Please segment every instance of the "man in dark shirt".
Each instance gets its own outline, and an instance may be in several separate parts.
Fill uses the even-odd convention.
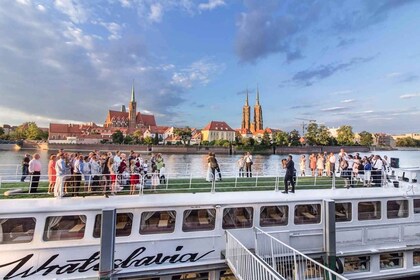
[[[29,154],[25,154],[25,156],[22,162],[22,173],[21,182],[24,182],[25,179],[29,173],[29,165],[30,159]]]
[[[281,193],[288,193],[288,186],[290,181],[290,185],[291,183],[292,188],[291,192],[294,193],[295,191],[295,181],[293,180],[294,170],[294,163],[290,154],[286,163],[286,172],[284,180],[285,190]]]

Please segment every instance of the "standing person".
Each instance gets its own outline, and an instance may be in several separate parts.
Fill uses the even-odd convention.
[[[239,177],[244,177],[244,171],[245,161],[244,156],[241,156],[237,162],[237,164],[239,171]]]
[[[375,155],[373,159],[371,177],[372,175],[372,183],[377,186],[379,185],[380,187],[382,184],[382,177],[383,165],[383,161],[379,155]]]
[[[29,163],[28,171],[31,176],[31,181],[29,193],[36,193],[39,182],[41,171],[42,166],[40,160],[40,155],[37,153],[36,152],[33,156],[33,158]]]
[[[312,176],[315,176],[316,168],[317,159],[315,154],[313,153],[312,153],[309,158],[310,163],[310,167]]]
[[[56,181],[56,171],[55,167],[56,161],[56,155],[51,155],[50,158],[48,166],[48,173],[49,181],[48,194],[50,194],[54,192],[54,188]]]
[[[246,177],[252,177],[252,163],[253,165],[252,154],[251,156],[250,152],[248,152],[246,153],[244,159],[245,157],[246,173]]]
[[[21,182],[25,182],[24,181],[29,173],[28,167],[29,169],[30,156],[29,154],[25,154],[25,155],[22,162],[22,173]]]
[[[134,195],[136,190],[136,186],[140,183],[140,179],[139,168],[136,166],[134,158],[130,163],[130,169],[131,173],[130,178],[130,190],[129,194],[132,195]],[[146,175],[143,176],[146,177]]]
[[[213,156],[216,163],[216,168],[215,168],[218,173],[219,181],[222,181],[222,178],[219,164],[218,163],[214,152],[213,155]]]
[[[335,172],[336,157],[335,157],[334,153],[331,152],[330,155],[329,159],[330,165],[330,174],[328,174],[332,177],[334,176]]]
[[[300,170],[301,176],[305,176],[306,174],[305,175],[306,163],[306,159],[305,155],[302,155],[300,159]]]
[[[166,168],[164,163],[163,166],[160,168],[159,173],[160,184],[166,184],[166,176],[165,178]]]
[[[85,156],[84,159],[84,163],[82,172],[84,177],[84,183],[85,189],[84,187],[84,192],[89,191],[90,191],[91,179],[91,167],[90,163],[89,156]]]
[[[316,166],[317,168],[318,176],[322,176],[323,175],[324,165],[324,159],[323,154],[320,153],[317,158]]]
[[[330,176],[331,172],[331,164],[329,158],[330,160],[330,155],[328,154],[325,159],[325,172],[326,176]]]
[[[289,183],[291,184],[292,188],[291,193],[294,193],[295,191],[295,183],[293,179],[294,174],[295,170],[294,167],[294,163],[292,159],[292,155],[289,155],[286,164],[286,172],[284,180],[285,189],[284,190],[282,193],[288,193],[288,189]]]
[[[63,191],[65,180],[66,172],[67,174],[66,167],[66,163],[64,153],[58,153],[57,156],[58,159],[55,166],[57,178],[56,176],[56,183],[54,187],[54,196],[57,197],[62,197],[63,195]]]
[[[90,163],[92,178],[91,183],[92,181],[91,188],[92,192],[94,192],[94,193],[98,191],[98,186],[100,185],[101,171],[101,166],[99,161],[96,155],[93,155],[90,161]]]
[[[367,157],[365,156],[363,160],[364,177],[363,184],[364,187],[370,187],[371,185],[371,173],[372,167],[371,163]]]
[[[73,192],[73,196],[77,196],[79,192],[81,184],[82,179],[82,175],[84,167],[84,160],[83,155],[79,155],[78,158],[75,159],[73,167],[73,176],[74,180],[73,184],[74,184]]]
[[[114,195],[116,192],[116,179],[117,167],[114,161],[114,158],[112,157],[110,157],[108,163],[108,168],[110,172],[110,187],[111,195]]]
[[[104,180],[103,194],[104,193],[106,193],[107,187],[109,185],[110,181],[110,176],[109,161],[113,154],[105,153],[102,155],[102,162],[101,166],[102,172],[102,177]]]
[[[208,160],[208,162],[210,170],[210,174],[207,175],[207,181],[214,181],[216,179],[215,174],[216,170],[218,166],[218,164],[214,154],[211,152],[209,152],[207,160]]]

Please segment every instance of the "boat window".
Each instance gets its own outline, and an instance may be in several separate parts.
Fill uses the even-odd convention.
[[[200,231],[213,230],[215,227],[215,221],[216,209],[195,209],[193,210],[188,210],[184,211],[183,222],[183,231],[187,232],[194,231]]]
[[[404,218],[408,217],[408,201],[406,200],[389,200],[391,201],[387,201],[387,217],[388,219],[399,218]]]
[[[234,274],[230,269],[226,269],[228,270],[220,271],[219,280],[235,280],[237,279]]]
[[[207,272],[188,272],[190,273],[185,273],[177,275],[173,275],[171,279],[174,280],[188,279],[189,280],[208,280],[209,278],[209,273]]]
[[[69,240],[78,239],[82,239],[84,236],[86,221],[86,215],[72,215],[70,216],[53,216],[47,217],[45,226],[44,231],[43,240],[46,241]]]
[[[265,206],[261,207],[260,212],[260,226],[263,227],[274,226],[287,225],[288,223],[288,206],[286,205],[278,205],[276,206]]]
[[[413,200],[414,204],[414,212],[415,214],[419,214],[420,212],[420,199],[415,199]]]
[[[116,218],[116,237],[127,236],[131,235],[132,224],[133,214],[131,213],[117,213]],[[100,237],[101,229],[101,220],[102,214],[97,214],[95,220],[95,224],[93,233],[93,237],[98,238]]]
[[[358,219],[361,220],[370,220],[381,219],[381,202],[379,201],[367,201],[365,202],[359,202],[358,205]]]
[[[399,253],[389,253],[381,254],[380,257],[380,269],[383,270],[397,268],[402,268],[403,266],[403,253],[401,252],[397,252]]]
[[[151,234],[166,233],[170,233],[174,231],[175,227],[176,211],[152,211],[150,212],[143,212],[141,216],[140,231],[141,234]]]
[[[349,257],[345,257],[344,260],[344,273],[348,273],[365,272],[370,271],[370,256],[353,256]]]
[[[321,217],[321,205],[319,204],[304,204],[300,205],[296,205],[295,208],[294,223],[297,224],[311,224],[320,223]]]
[[[348,202],[349,203],[335,203],[335,216],[336,222],[342,222],[351,221],[352,219],[352,204]]]
[[[420,251],[413,251],[413,265],[416,266],[420,266]]]
[[[36,218],[27,217],[29,218],[0,218],[0,244],[25,243],[31,242],[33,238],[34,230],[36,222]]]
[[[222,225],[223,229],[245,228],[251,227],[252,225],[253,213],[253,208],[251,207],[241,207],[239,208],[228,208],[224,209],[223,214],[223,221]]]

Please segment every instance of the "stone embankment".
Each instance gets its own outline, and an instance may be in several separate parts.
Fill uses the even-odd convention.
[[[206,154],[210,152],[213,152],[217,154],[241,154],[247,151],[233,147],[198,146],[152,145],[149,146],[145,145],[128,145],[106,144],[43,144],[37,147],[41,149],[53,151],[62,148],[68,151],[91,151],[95,150],[106,151],[120,151],[127,152],[133,150],[142,153],[148,153],[152,152],[156,153],[173,154]],[[287,154],[304,154],[326,152],[338,153],[341,148],[344,148],[346,152],[352,153],[357,152],[368,152],[370,151],[369,147],[361,146],[305,146],[303,147],[275,147],[267,149],[255,151],[252,151],[253,154],[263,154],[267,155],[274,154],[282,155]]]

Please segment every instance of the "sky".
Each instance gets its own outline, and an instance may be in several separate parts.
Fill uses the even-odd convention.
[[[414,0],[335,0],[304,1],[260,0],[58,0],[53,1],[19,0],[3,0],[0,9],[0,124],[18,125],[33,120],[40,126],[47,127],[50,122],[69,123],[93,122],[103,125],[108,109],[119,110],[122,104],[128,105],[133,83],[135,88],[138,111],[155,115],[158,125],[203,127],[210,121],[225,121],[233,128],[240,128],[242,108],[248,89],[251,108],[255,104],[256,90],[259,89],[265,127],[276,128],[288,131],[301,128],[302,123],[312,120],[330,127],[350,124],[355,132],[361,131],[399,133],[420,132],[420,1]]]

